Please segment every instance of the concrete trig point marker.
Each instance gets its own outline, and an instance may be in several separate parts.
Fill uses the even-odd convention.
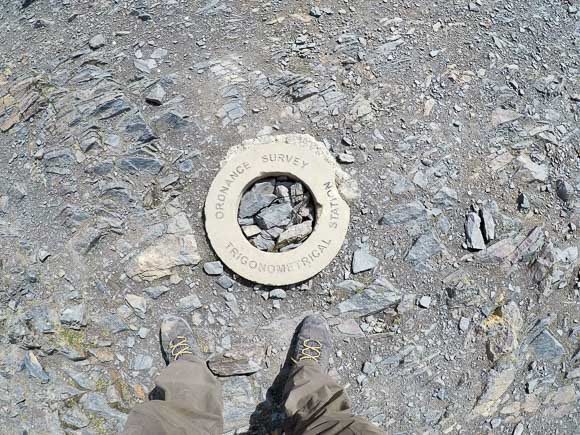
[[[250,281],[268,285],[285,285],[297,283],[311,278],[327,266],[338,253],[346,235],[350,217],[350,211],[346,200],[354,200],[358,195],[358,189],[355,182],[343,171],[323,145],[309,135],[281,135],[264,137],[246,142],[230,150],[210,188],[205,205],[205,224],[209,239],[217,255],[231,270]],[[259,250],[246,239],[238,222],[238,210],[242,194],[259,179],[276,176],[288,176],[298,179],[310,190],[316,209],[315,227],[311,235],[298,248],[282,253],[272,253]]]

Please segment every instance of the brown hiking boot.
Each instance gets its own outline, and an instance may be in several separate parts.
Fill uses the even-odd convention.
[[[160,330],[160,335],[162,351],[165,361],[168,364],[179,359],[186,359],[192,361],[204,361],[204,356],[200,349],[190,326],[183,318],[170,315],[162,319]]]
[[[332,341],[330,331],[327,322],[322,316],[315,315],[306,316],[296,330],[293,343],[290,352],[290,359],[294,364],[305,363],[316,363],[324,373],[328,372],[330,355],[332,351]]]

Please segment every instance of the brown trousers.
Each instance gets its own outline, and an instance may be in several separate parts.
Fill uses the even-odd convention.
[[[123,435],[222,435],[223,431],[222,413],[223,409],[220,384],[204,363],[180,360],[170,364],[156,380],[157,387],[165,393],[165,400],[152,400],[136,406],[129,415]],[[290,373],[285,392],[285,408],[288,417],[285,426],[285,433],[289,435],[329,435],[342,434],[364,435],[384,434],[377,427],[363,419],[353,416],[346,394],[342,388],[329,376],[321,372],[315,362],[296,365]]]

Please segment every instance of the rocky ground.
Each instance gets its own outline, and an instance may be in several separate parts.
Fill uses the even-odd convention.
[[[331,370],[349,392],[355,410],[392,434],[444,433],[580,434],[580,294],[578,288],[578,210],[580,130],[580,26],[578,6],[571,0],[402,1],[398,0],[305,2],[212,0],[5,0],[0,7],[0,422],[5,434],[106,434],[118,432],[131,408],[146,397],[163,365],[157,338],[158,319],[165,314],[181,313],[195,326],[214,355],[209,367],[223,378],[227,429],[263,434],[280,424],[281,415],[272,384],[284,359],[293,328],[305,313],[322,312],[329,320],[335,341]],[[323,142],[359,184],[362,198],[351,204],[351,225],[342,252],[327,269],[310,281],[285,289],[264,288],[241,280],[222,267],[205,238],[202,213],[205,195],[228,149],[246,139],[284,133],[306,133]]]

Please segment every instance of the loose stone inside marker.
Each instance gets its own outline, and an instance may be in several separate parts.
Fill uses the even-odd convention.
[[[300,246],[311,234],[315,225],[315,209],[312,196],[307,187],[297,179],[286,176],[279,176],[261,179],[254,183],[242,196],[238,212],[238,221],[246,238],[258,249],[268,252],[287,252]]]

